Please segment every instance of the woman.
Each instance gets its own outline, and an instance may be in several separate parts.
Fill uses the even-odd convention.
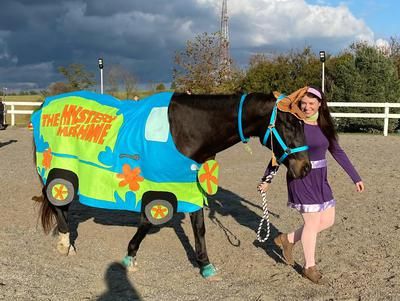
[[[347,173],[355,184],[358,192],[364,191],[364,185],[359,175],[338,143],[337,136],[324,95],[318,88],[308,87],[307,92],[300,101],[300,108],[305,115],[304,130],[307,144],[309,148],[309,155],[312,166],[311,172],[305,177],[301,179],[293,179],[287,176],[288,196],[288,206],[299,211],[303,218],[304,223],[300,228],[293,232],[285,234],[279,234],[274,240],[275,244],[282,249],[283,258],[287,264],[294,265],[292,250],[296,242],[302,241],[305,264],[303,270],[303,276],[315,283],[321,283],[322,277],[315,264],[315,251],[317,234],[333,225],[335,216],[335,201],[327,179],[327,168],[326,151],[329,150],[333,157]],[[271,161],[264,174],[263,181],[259,186],[260,190],[266,192],[269,185],[264,179],[273,171]]]

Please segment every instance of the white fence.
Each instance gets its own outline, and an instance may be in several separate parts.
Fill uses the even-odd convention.
[[[27,114],[31,115],[34,110],[16,110],[15,107],[18,106],[39,106],[43,103],[41,102],[26,102],[8,101],[4,101],[6,102],[2,102],[6,105],[6,114],[10,114],[11,116],[11,125],[14,126],[15,124],[15,115],[20,114]],[[7,106],[11,107],[11,109],[7,108]]]
[[[359,107],[366,108],[364,107],[379,108],[384,108],[383,113],[330,113],[334,117],[339,117],[362,118],[384,118],[384,136],[388,136],[388,126],[390,118],[395,118],[400,119],[400,114],[390,114],[390,108],[400,108],[400,103],[369,103],[347,102],[329,102],[327,106],[334,107]]]
[[[383,113],[332,113],[332,116],[336,118],[344,117],[357,118],[379,118],[384,119],[384,136],[388,136],[388,126],[390,118],[395,118],[400,119],[400,114],[390,114],[390,108],[400,108],[400,103],[369,103],[347,102],[329,102],[327,106],[334,107],[359,107],[384,108]],[[11,110],[7,109],[7,114],[11,114],[11,125],[15,125],[15,114],[31,114],[34,110],[16,110],[14,106],[39,106],[43,103],[39,102],[21,102],[11,101],[13,102],[6,101],[4,104],[11,107]]]

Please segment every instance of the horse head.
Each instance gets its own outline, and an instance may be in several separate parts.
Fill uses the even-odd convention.
[[[265,131],[265,123],[262,127],[260,136],[261,143],[271,149],[273,154],[273,164],[275,160],[279,164],[283,164],[287,167],[289,176],[293,178],[301,178],[307,175],[311,169],[311,165],[309,160],[304,133],[304,114],[299,108],[297,104],[303,94],[297,93],[294,98],[292,94],[286,98],[285,95],[273,95],[277,98],[275,102],[271,96],[267,102],[263,101],[263,113],[267,112],[269,119],[268,127]],[[263,120],[265,121],[265,114]]]
[[[276,134],[272,134],[272,149],[278,161],[287,167],[289,176],[293,178],[301,178],[307,175],[311,169],[311,162],[310,164],[304,133],[304,126],[303,121],[292,114],[288,112],[279,112],[277,115],[275,124]]]

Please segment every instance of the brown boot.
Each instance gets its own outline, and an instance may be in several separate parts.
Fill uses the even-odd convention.
[[[275,237],[274,242],[282,251],[283,258],[285,262],[289,265],[293,266],[294,265],[294,261],[292,252],[294,245],[294,243],[290,243],[288,240],[288,235],[283,233],[282,233]]]
[[[324,282],[322,276],[322,274],[317,270],[316,266],[314,266],[307,268],[303,268],[303,269],[302,273],[303,277],[307,278],[314,283],[319,284],[323,284]]]

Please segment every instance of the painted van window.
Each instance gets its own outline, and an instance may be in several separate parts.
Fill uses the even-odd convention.
[[[145,139],[149,141],[162,142],[167,142],[169,134],[168,108],[169,107],[154,107],[151,111],[147,119],[145,127]]]

